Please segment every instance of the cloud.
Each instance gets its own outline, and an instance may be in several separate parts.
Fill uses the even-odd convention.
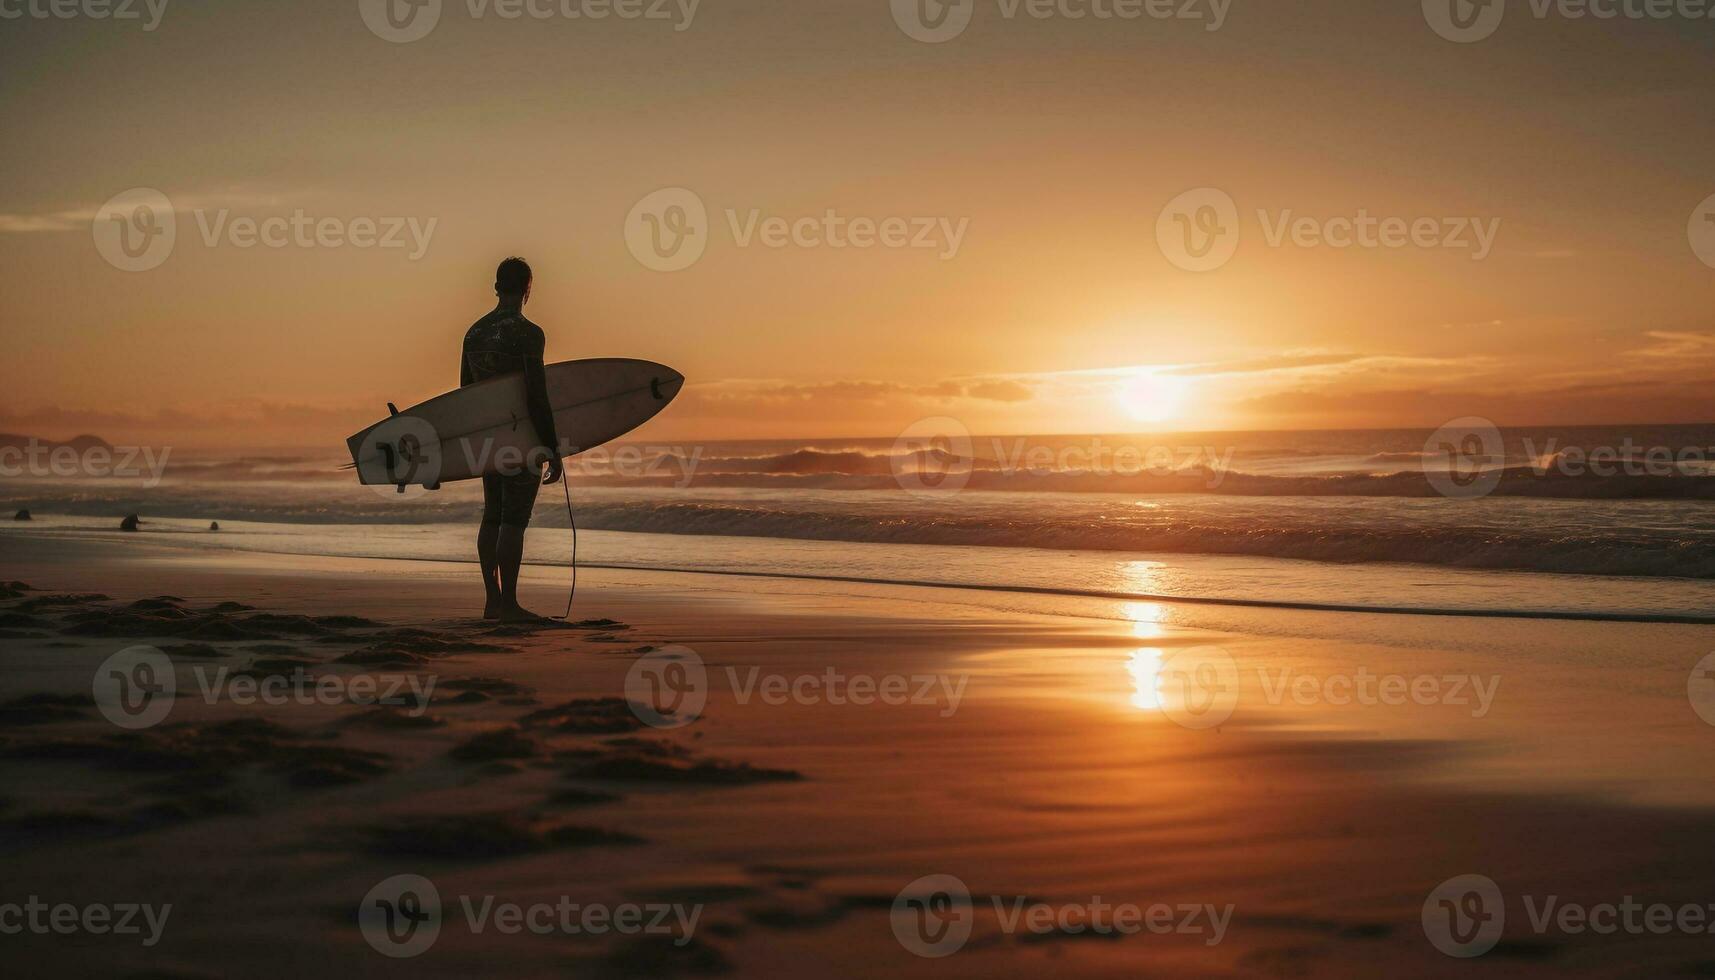
[[[302,404],[249,400],[190,407],[170,407],[147,412],[131,412],[50,406],[27,408],[0,405],[0,429],[23,435],[61,439],[83,434],[93,434],[112,441],[116,439],[168,443],[184,441],[242,445],[266,441],[281,444],[325,443],[342,448],[345,437],[375,420],[374,411],[355,407],[321,407]]]
[[[100,212],[100,205],[89,205],[64,210],[34,213],[0,213],[0,233],[23,234],[49,232],[87,231]],[[274,208],[282,205],[287,198],[280,192],[262,193],[239,189],[225,189],[202,193],[182,193],[169,196],[175,214],[180,214],[224,208]],[[313,192],[300,189],[292,194],[295,199],[308,200]]]
[[[86,230],[95,217],[95,210],[85,211],[64,211],[40,214],[20,214],[0,213],[0,233],[26,233]]]
[[[999,380],[974,384],[966,388],[965,395],[970,398],[1003,402],[1021,402],[1028,401],[1034,397],[1033,389],[1015,380]]]
[[[1649,346],[1626,352],[1628,356],[1641,358],[1662,359],[1706,358],[1715,357],[1715,334],[1667,331],[1647,331],[1644,336],[1656,342]]]

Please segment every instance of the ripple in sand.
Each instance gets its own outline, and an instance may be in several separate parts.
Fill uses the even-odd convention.
[[[491,860],[565,848],[639,844],[644,839],[622,832],[583,826],[546,824],[512,813],[413,816],[363,829],[367,850],[375,855],[465,861]]]

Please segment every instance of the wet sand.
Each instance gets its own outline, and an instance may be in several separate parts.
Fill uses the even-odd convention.
[[[1395,976],[1708,975],[1715,972],[1715,936],[1681,929],[1664,936],[1533,928],[1529,903],[1715,903],[1715,733],[1686,695],[1692,668],[1715,647],[1712,627],[1427,617],[1200,607],[664,573],[585,571],[571,624],[526,631],[482,624],[472,568],[442,563],[187,553],[146,543],[7,534],[4,593],[0,682],[0,844],[9,866],[3,901],[173,904],[156,945],[115,935],[8,935],[8,958],[42,974],[170,976],[770,975],[809,968],[832,976],[1003,975]],[[626,903],[697,911],[689,937],[473,932],[456,896],[507,903]],[[356,918],[372,888],[401,873],[429,878],[449,909],[431,949],[397,960],[372,950]],[[1441,882],[1469,873],[1491,877],[1505,894],[1505,930],[1487,954],[1461,960],[1438,952],[1423,924],[1424,902]],[[133,643],[165,651],[180,691],[164,721],[132,731],[111,724],[90,697],[98,666]],[[928,875],[953,875],[972,897],[949,908],[970,937],[945,958],[917,956],[895,930],[935,920],[892,913],[903,888]],[[707,704],[683,727],[651,728],[631,708],[640,662],[652,670],[687,651],[701,664]],[[236,675],[395,684],[405,704],[237,703]],[[1040,902],[1051,909],[1171,906],[1182,928],[1124,934],[1076,931],[1075,922],[1008,932],[1011,911]],[[529,599],[546,611],[565,571],[530,569]],[[898,703],[857,704],[864,680],[904,692]],[[1340,703],[1398,678],[1396,703]],[[224,667],[222,694],[209,702],[198,682]]]

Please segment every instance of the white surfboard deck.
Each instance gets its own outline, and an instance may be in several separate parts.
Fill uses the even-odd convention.
[[[386,418],[347,439],[360,484],[430,487],[499,472],[506,466],[517,467],[523,456],[541,444],[527,410],[523,373],[512,373],[451,391]],[[685,379],[677,371],[655,362],[619,357],[564,361],[546,366],[546,387],[553,410],[561,455],[572,456],[622,436],[658,414],[679,392]]]

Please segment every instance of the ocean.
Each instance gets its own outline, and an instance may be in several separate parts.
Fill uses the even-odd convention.
[[[1715,621],[1715,425],[1506,429],[1449,494],[1427,430],[956,438],[919,442],[884,439],[628,443],[574,458],[567,470],[581,565],[912,583],[1113,597],[1492,614]],[[7,463],[0,479],[0,507],[32,510],[31,530],[72,534],[110,534],[125,514],[141,515],[143,533],[176,545],[351,556],[469,560],[481,489],[469,482],[431,491],[357,486],[341,448],[246,455],[171,451],[157,470],[119,473]],[[528,561],[566,565],[573,545],[561,489],[545,486],[537,507]]]

